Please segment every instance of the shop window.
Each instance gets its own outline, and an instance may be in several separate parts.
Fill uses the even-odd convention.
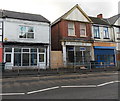
[[[99,26],[93,26],[94,36],[94,38],[100,38]]]
[[[75,36],[75,32],[74,23],[73,22],[69,22],[68,25],[68,36]]]
[[[12,52],[12,48],[5,48],[5,52]]]
[[[33,39],[34,37],[34,28],[33,27],[25,26],[20,26],[20,33],[19,38],[27,38],[25,39],[29,38]]]
[[[86,35],[86,26],[83,22],[81,25],[80,23],[80,35],[81,37],[85,37]]]
[[[6,54],[6,62],[11,62],[11,54]]]
[[[39,51],[40,53],[44,53],[45,52],[45,48],[40,48]]]
[[[39,54],[39,62],[44,62],[44,54]]]

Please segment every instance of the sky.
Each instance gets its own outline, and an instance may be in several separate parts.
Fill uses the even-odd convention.
[[[39,14],[43,16],[48,19],[48,20],[52,22],[61,16],[69,10],[74,6],[77,4],[79,4],[79,5],[82,9],[87,15],[96,17],[98,14],[102,13],[104,18],[108,18],[113,16],[117,14],[118,14],[118,3],[120,0],[0,0],[0,9],[10,10],[13,11],[29,13],[35,14]]]

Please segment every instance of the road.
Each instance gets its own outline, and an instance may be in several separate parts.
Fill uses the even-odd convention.
[[[1,96],[2,94],[2,99],[22,99],[21,101],[25,100],[26,99],[83,99],[97,99],[118,99],[119,86],[118,86],[120,82],[118,78],[118,72],[110,72],[106,73],[102,73],[86,74],[78,75],[80,74],[75,74],[64,76],[64,75],[56,77],[48,78],[50,79],[44,78],[44,79],[40,77],[21,78],[16,78],[4,79],[2,83],[2,91]]]

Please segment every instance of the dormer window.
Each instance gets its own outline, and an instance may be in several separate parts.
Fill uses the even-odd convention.
[[[20,26],[20,33],[19,38],[32,39],[34,38],[34,28],[29,26]]]
[[[107,39],[110,37],[109,36],[108,27],[104,27],[103,30],[104,39],[108,38]]]

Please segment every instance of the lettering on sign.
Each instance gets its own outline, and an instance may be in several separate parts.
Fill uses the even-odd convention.
[[[92,44],[91,43],[87,43],[75,42],[66,42],[66,45],[70,45],[77,46],[91,46]]]

